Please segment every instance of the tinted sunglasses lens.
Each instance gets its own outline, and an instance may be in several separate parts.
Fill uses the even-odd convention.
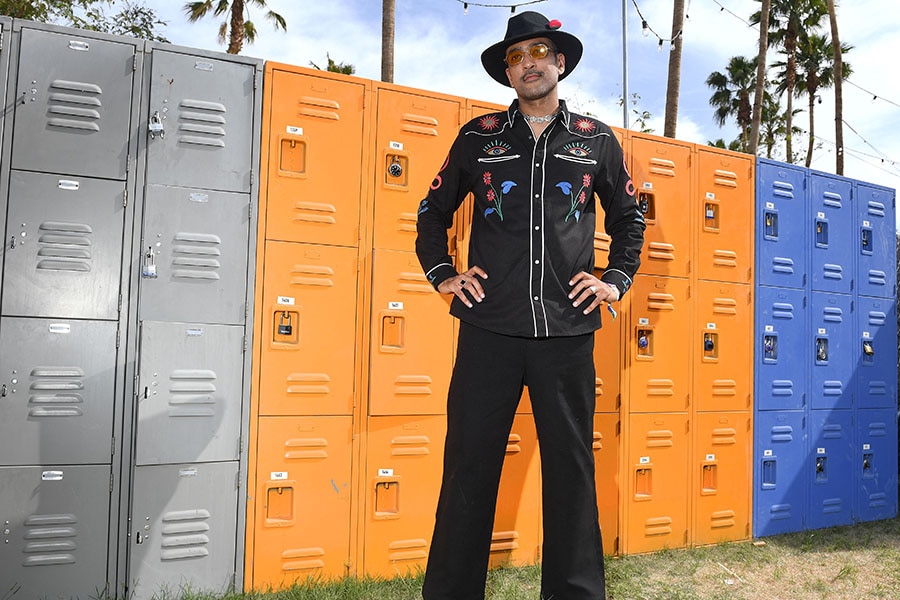
[[[535,44],[529,48],[529,53],[534,60],[541,59],[547,56],[550,50],[548,46],[544,44]]]
[[[509,66],[513,66],[521,63],[524,59],[525,53],[519,50],[514,50],[507,54],[506,61]]]

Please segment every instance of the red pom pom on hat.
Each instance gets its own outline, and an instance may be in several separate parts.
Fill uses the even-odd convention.
[[[558,19],[554,19],[549,21],[547,25],[549,29],[554,30],[560,29],[562,24],[561,21],[557,20]]]

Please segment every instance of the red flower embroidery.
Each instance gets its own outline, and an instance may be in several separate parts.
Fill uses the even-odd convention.
[[[489,172],[485,172],[483,176],[483,180],[485,185],[490,185],[491,183],[491,173]]]
[[[585,203],[586,199],[586,195],[584,191],[581,191],[578,198],[579,203]]]
[[[596,126],[595,122],[585,118],[577,120],[574,127],[582,132],[590,132],[594,130]]]
[[[583,186],[586,187],[590,187],[591,181],[591,176],[588,174],[584,174],[583,177]]]
[[[499,127],[500,123],[499,118],[495,115],[485,115],[479,120],[479,124],[482,129],[486,131],[490,131],[495,129]]]
[[[495,193],[493,189],[489,189],[487,192],[486,196],[488,201],[490,202],[494,202],[496,197]]]

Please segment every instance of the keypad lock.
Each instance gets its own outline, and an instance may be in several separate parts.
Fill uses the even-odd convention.
[[[280,316],[277,330],[279,335],[286,336],[292,335],[293,331],[293,326],[291,322],[291,318],[289,314],[285,311],[283,311]]]

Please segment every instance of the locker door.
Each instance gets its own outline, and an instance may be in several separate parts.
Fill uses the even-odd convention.
[[[271,73],[271,115],[267,133],[269,149],[266,235],[268,239],[358,247],[360,231],[360,208],[363,196],[362,175],[365,171],[363,164],[365,101],[369,92],[367,83],[273,69]]]
[[[898,439],[897,412],[895,407],[890,409],[862,410],[857,411],[857,428],[856,451],[854,452],[855,474],[854,482],[856,491],[858,521],[870,521],[893,518],[898,514],[898,483],[897,479],[898,467],[897,460]]]
[[[377,91],[377,127],[373,164],[375,197],[374,248],[410,251],[414,250],[418,205],[427,193],[430,185],[441,166],[460,127],[461,105],[457,99],[431,97],[380,87]]]
[[[489,563],[491,568],[507,565],[530,565],[539,562],[540,556],[541,491],[540,482],[540,465],[536,431],[532,415],[516,415],[509,437],[500,483],[492,535]]]
[[[898,361],[896,300],[865,297],[859,296],[858,301],[857,359],[856,366],[858,408],[897,408],[897,367]]]
[[[806,173],[805,169],[759,158],[756,167],[756,280],[759,285],[802,288],[806,285],[807,258],[809,253],[807,240],[809,219],[807,209]]]
[[[608,264],[609,247],[612,239],[606,232],[604,225],[605,212],[596,196],[595,197],[596,219],[596,228],[594,239],[595,268],[600,269],[604,269]],[[611,127],[612,130],[623,151],[626,168],[630,168],[630,163],[629,148],[626,144],[626,131],[620,128],[615,127]]]
[[[811,234],[812,290],[849,294],[854,288],[854,256],[852,236],[854,219],[856,212],[852,202],[852,180],[816,172],[809,172],[809,196],[812,232]]]
[[[812,410],[825,409],[849,409],[853,407],[856,393],[854,374],[854,367],[857,350],[854,338],[854,321],[852,297],[847,295],[819,292],[811,292],[811,314],[812,320],[810,333],[814,338],[811,366],[812,373],[811,384],[811,406]]]
[[[128,578],[130,585],[129,596],[139,600],[149,600],[154,597],[176,595],[189,588],[193,593],[224,594],[232,584],[236,568],[235,545],[238,497],[238,462],[224,462],[207,464],[145,466],[136,468],[131,521],[130,552]]]
[[[759,537],[804,530],[807,518],[806,511],[806,500],[809,483],[808,470],[804,468],[808,462],[806,438],[807,430],[805,413],[801,411],[758,411],[755,416],[754,475],[754,508],[753,535]]]
[[[109,463],[111,459],[116,392],[115,374],[117,323],[73,320],[7,318],[0,319],[0,365],[3,390],[0,403],[0,465],[91,464]]]
[[[369,396],[369,413],[373,415],[426,414],[443,414],[446,410],[446,397],[452,368],[453,354],[453,320],[448,313],[448,300],[436,293],[423,274],[415,254],[407,252],[393,252],[375,250],[373,262],[372,312]]]
[[[122,180],[126,178],[136,66],[136,40],[130,43],[81,37],[76,30],[61,33],[22,28],[21,33],[11,168],[40,172]]]
[[[637,275],[631,293],[630,328],[627,341],[630,384],[629,400],[631,412],[672,412],[687,411],[690,407],[691,363],[685,342],[690,336],[690,320],[689,285],[686,279],[653,277]]]
[[[141,327],[139,380],[137,386],[136,464],[140,465],[185,462],[200,462],[238,460],[241,417],[243,346],[243,327],[220,325],[199,325],[176,323],[144,322]]]
[[[350,562],[352,421],[350,416],[335,417],[264,417],[260,419],[256,470],[258,477],[256,496],[252,502],[255,518],[247,519],[256,532],[255,545],[247,559],[253,565],[252,588],[256,590],[281,589],[311,577],[339,578],[347,575]]]
[[[805,408],[807,403],[808,383],[806,367],[808,363],[806,356],[810,342],[806,327],[806,295],[804,291],[785,288],[772,288],[759,286],[756,291],[756,351],[755,366],[756,388],[756,407],[760,410],[791,410]]]
[[[2,307],[4,315],[116,320],[118,316],[122,257],[122,242],[125,212],[125,182],[13,171],[10,180]]]
[[[362,574],[387,577],[404,576],[425,568],[441,484],[441,468],[443,461],[443,441],[447,432],[444,417],[393,417],[372,417],[368,418],[367,441],[368,447],[365,465],[365,478],[367,489],[362,491],[365,511],[363,518],[364,534],[361,546],[364,550]]]
[[[596,403],[595,412],[617,412],[621,406],[622,369],[625,359],[622,355],[622,334],[623,324],[629,317],[626,305],[630,300],[630,295],[625,298],[624,302],[615,304],[619,314],[614,320],[605,309],[602,311],[603,327],[595,332],[594,353],[594,362],[596,374]]]
[[[152,51],[147,132],[147,183],[198,188],[204,190],[247,192],[251,187],[252,150],[256,141],[253,136],[256,68],[254,64],[240,64],[233,59],[227,60],[179,53],[157,48]]]
[[[637,191],[638,201],[646,221],[645,244],[642,259],[641,272],[645,274],[681,277],[688,277],[691,272],[691,208],[689,200],[692,189],[691,155],[692,145],[680,142],[633,133],[630,137],[632,169],[631,174]]]
[[[697,172],[698,181],[697,198],[700,203],[696,213],[698,221],[697,273],[698,279],[750,284],[754,262],[752,230],[749,226],[753,218],[754,185],[752,159],[744,154],[733,153],[698,145],[697,150],[698,167]]]
[[[752,371],[752,347],[747,343],[752,327],[753,318],[750,285],[700,281],[697,285],[696,309],[698,313],[692,339],[694,362],[694,387],[696,409],[700,411],[723,411],[746,410],[751,409],[753,392]]]
[[[809,458],[805,466],[809,471],[809,479],[810,484],[808,518],[805,528],[814,529],[850,524],[852,520],[854,467],[852,410],[811,410],[810,415],[810,431]]]
[[[630,419],[627,465],[626,524],[623,531],[625,552],[629,554],[684,547],[687,543],[688,529],[688,506],[690,475],[688,470],[689,452],[689,416],[681,414],[631,414]]]
[[[351,414],[354,403],[355,386],[358,262],[356,249],[350,248],[267,241],[263,287],[262,355],[260,359],[260,413],[267,415]]]
[[[896,295],[896,257],[895,190],[857,181],[855,198],[857,202],[856,239],[850,242],[856,248],[858,293],[865,296],[890,297]]]
[[[597,491],[598,508],[604,554],[618,554],[621,550],[619,546],[619,504],[622,482],[619,469],[621,451],[620,418],[619,413],[599,413],[594,415],[594,437],[593,446],[595,465],[595,479]]]
[[[696,415],[696,441],[692,460],[694,512],[695,516],[692,538],[694,544],[711,544],[748,539],[750,535],[750,500],[752,476],[751,469],[751,449],[752,437],[750,413],[746,412],[721,413],[702,413]]]
[[[246,286],[248,262],[249,209],[250,195],[149,184],[146,189],[142,241],[140,318],[147,320],[243,324],[246,317]]]
[[[0,522],[4,523],[4,543],[0,545],[0,559],[3,593],[14,598],[95,598],[108,589],[108,529],[110,521],[110,466],[47,466],[35,467],[0,467]]]

